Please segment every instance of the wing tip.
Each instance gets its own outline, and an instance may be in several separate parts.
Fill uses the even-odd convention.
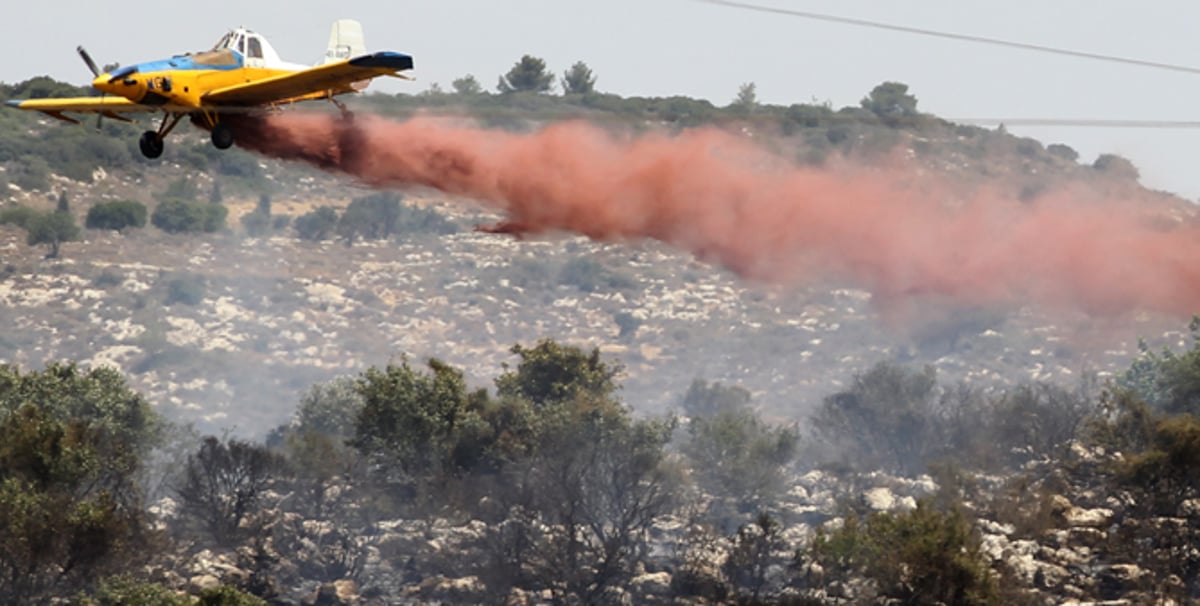
[[[5,105],[10,107],[19,108],[23,102],[23,100],[6,100]]]
[[[406,70],[413,69],[413,58],[409,55],[401,53],[389,51],[381,51],[349,59],[349,63],[357,67],[377,67],[388,68],[398,70]]]

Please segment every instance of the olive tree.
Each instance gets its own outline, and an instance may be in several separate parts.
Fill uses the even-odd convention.
[[[530,55],[524,55],[506,74],[500,77],[497,88],[502,93],[528,92],[533,93],[546,93],[552,90],[554,83],[554,74],[548,70],[544,60]]]
[[[118,372],[107,368],[84,371],[72,364],[52,364],[40,372],[23,373],[11,366],[0,366],[0,605],[12,605],[49,602],[53,598],[66,596],[101,576],[124,571],[146,555],[151,533],[136,478],[147,452],[154,447],[160,436],[159,420],[142,397],[128,388]]]

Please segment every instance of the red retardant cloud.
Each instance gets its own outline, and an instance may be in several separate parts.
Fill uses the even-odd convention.
[[[749,279],[787,284],[819,277],[846,278],[871,291],[882,305],[928,295],[948,297],[963,304],[1019,305],[1029,302],[1108,316],[1143,308],[1187,316],[1200,310],[1200,229],[1195,222],[1171,224],[1148,219],[1145,203],[1063,191],[1027,203],[977,190],[965,197],[959,189],[934,177],[917,177],[914,169],[869,167],[798,168],[744,139],[713,129],[620,138],[582,122],[560,123],[527,135],[471,128],[423,117],[401,122],[360,115],[349,121],[325,114],[284,113],[261,119],[242,117],[236,125],[240,146],[277,158],[302,161],[351,175],[376,188],[423,186],[476,199],[506,213],[509,220],[486,230],[516,234],[563,230],[610,242],[654,238],[726,267]]]

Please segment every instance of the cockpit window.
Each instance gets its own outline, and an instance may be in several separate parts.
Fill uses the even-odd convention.
[[[238,65],[238,60],[231,50],[224,48],[209,51],[197,53],[191,56],[193,60],[197,65],[216,66],[234,66]]]
[[[230,47],[232,32],[230,32],[221,37],[217,43],[213,46],[212,50],[216,51],[217,50],[226,49]]]
[[[260,41],[257,37],[252,36],[247,38],[247,56],[251,58],[262,58],[263,56],[262,47]]]

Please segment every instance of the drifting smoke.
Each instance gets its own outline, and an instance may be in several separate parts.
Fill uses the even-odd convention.
[[[583,123],[562,123],[528,135],[473,129],[422,117],[401,123],[364,115],[349,121],[322,114],[287,113],[238,125],[242,146],[277,158],[303,161],[353,176],[374,187],[424,186],[480,200],[506,213],[510,219],[490,230],[518,234],[562,229],[606,241],[653,238],[690,251],[751,279],[783,284],[833,275],[871,290],[882,306],[927,297],[943,297],[963,304],[1016,305],[1032,302],[1108,316],[1142,308],[1183,315],[1200,311],[1200,226],[1148,220],[1144,206],[1128,200],[1062,192],[1028,203],[976,191],[966,200],[954,187],[931,178],[916,179],[914,170],[846,167],[827,169],[797,168],[743,139],[710,128],[678,134],[621,138]]]

